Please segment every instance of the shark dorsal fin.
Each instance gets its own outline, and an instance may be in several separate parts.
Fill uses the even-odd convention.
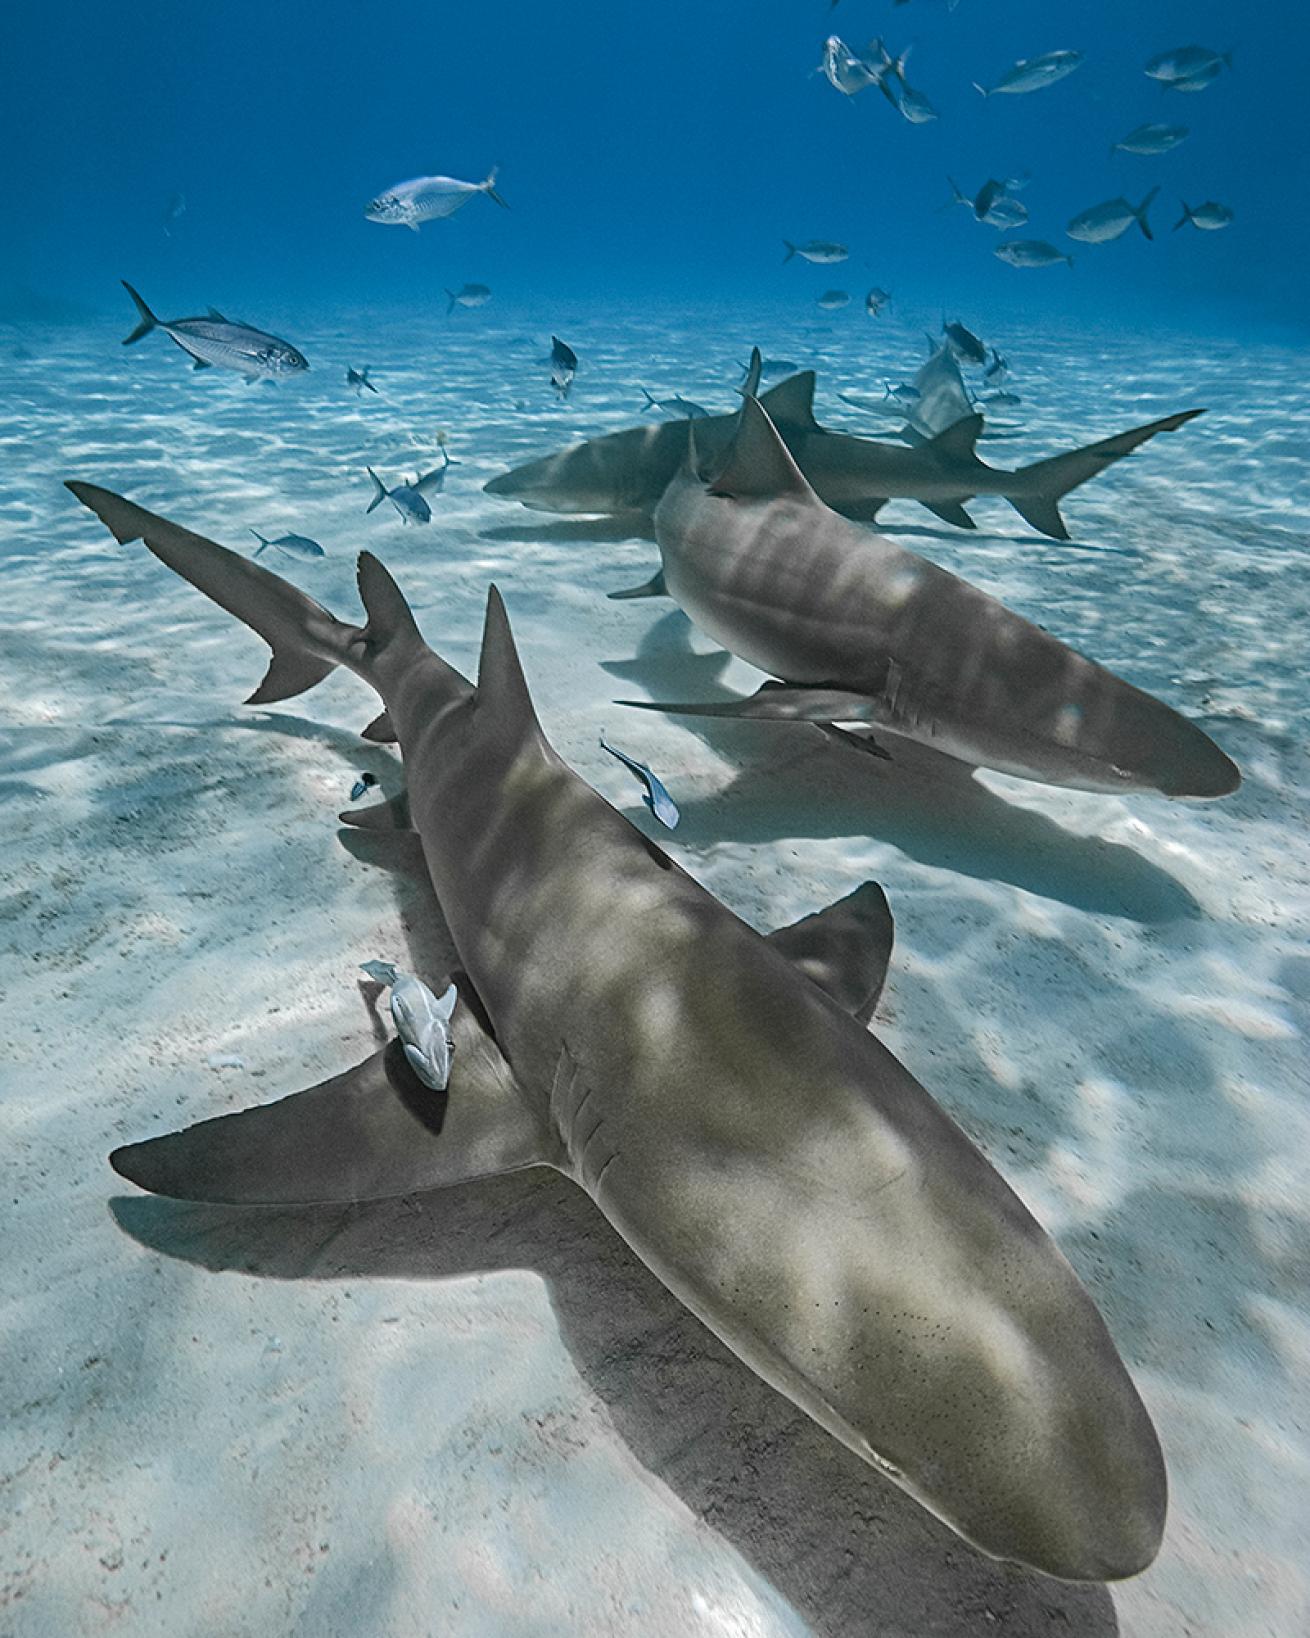
[[[541,732],[509,623],[503,600],[494,583],[489,589],[479,663],[476,701],[479,718],[487,720],[515,738]]]
[[[733,498],[772,498],[786,495],[818,502],[816,497],[759,399],[745,397],[735,437],[722,468],[709,486],[711,494]]]
[[[401,634],[418,634],[413,614],[401,590],[387,569],[371,552],[360,552],[357,567],[357,581],[360,595],[368,615],[366,635],[370,642],[380,644]]]
[[[973,414],[965,417],[948,427],[929,440],[928,447],[938,453],[954,456],[974,456],[976,443],[983,429],[984,417],[980,414]]]
[[[821,430],[814,416],[813,409],[816,376],[814,370],[807,370],[790,377],[761,395],[760,399],[775,424],[792,429],[816,432]]]
[[[758,396],[759,386],[762,373],[762,357],[760,349],[756,346],[752,348],[750,356],[745,379],[740,389],[742,396]]]

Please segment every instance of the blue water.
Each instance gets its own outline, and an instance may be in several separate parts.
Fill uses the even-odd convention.
[[[0,1284],[0,1638],[575,1634],[878,1638],[1300,1638],[1310,1627],[1305,1527],[1310,981],[1309,428],[1302,7],[943,0],[564,6],[24,4],[5,13],[0,331],[0,1144],[10,1163]],[[765,932],[878,879],[895,911],[896,950],[873,1028],[1028,1202],[1092,1293],[1159,1429],[1171,1473],[1171,1520],[1157,1564],[1118,1588],[1067,1586],[984,1560],[716,1345],[570,1185],[534,1174],[379,1205],[256,1214],[166,1203],[128,1190],[104,1159],[115,1145],[289,1094],[365,1057],[383,1026],[360,995],[359,962],[421,950],[426,914],[406,879],[339,841],[336,818],[361,770],[398,781],[394,756],[358,737],[377,704],[345,673],[271,710],[242,707],[268,661],[264,646],[136,545],[120,548],[60,484],[96,481],[243,551],[254,530],[312,536],[324,557],[265,561],[338,615],[356,618],[355,555],[367,545],[393,569],[434,647],[471,673],[490,580],[502,587],[539,715],[561,756],[738,915]],[[971,534],[895,500],[877,525],[1200,722],[1243,770],[1241,791],[1214,804],[1069,791],[967,769],[906,745],[890,764],[834,747],[812,728],[626,712],[615,698],[713,699],[760,683],[666,602],[605,600],[657,566],[648,528],[529,512],[481,487],[511,465],[639,420],[643,387],[729,411],[750,345],[816,370],[823,425],[889,435],[882,383],[911,377],[945,314],[1009,356],[1020,403],[991,418],[983,458],[1013,466],[1190,407],[1208,411],[1067,496],[1070,544],[1036,536],[1001,498],[970,501]],[[302,346],[311,373],[262,387],[190,365],[163,333],[120,346],[135,321],[125,277],[166,317],[218,307]],[[881,33],[941,118],[911,126],[873,88],[848,101],[812,70],[831,29],[857,48]],[[426,170],[478,181],[495,165],[508,212],[482,197],[417,235],[364,220],[369,198]],[[1075,212],[1159,185],[1154,238],[1078,245],[1062,231]],[[1030,226],[1003,236],[946,203],[950,188],[1029,170]],[[1140,71],[1154,52],[1191,42],[1233,52],[1233,67],[1198,95],[1164,93]],[[425,529],[369,504],[368,463],[390,484],[440,463],[453,464]],[[1068,47],[1087,53],[1071,78],[1024,98],[978,97],[1016,58]],[[675,833],[657,828],[600,735],[657,769],[682,811]],[[1153,119],[1190,125],[1188,142],[1158,159],[1107,153],[1130,128]],[[991,254],[1000,238],[1046,237],[1075,265],[1017,271]],[[1231,228],[1171,232],[1182,199],[1231,205]],[[846,242],[845,264],[783,263],[783,240]],[[547,380],[552,332],[582,357],[566,400]],[[489,304],[447,317],[445,287],[488,284]],[[355,396],[345,367],[371,366],[380,393]],[[881,319],[862,309],[872,284],[894,293]]]

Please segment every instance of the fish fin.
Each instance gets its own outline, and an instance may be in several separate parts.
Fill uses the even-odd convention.
[[[1154,237],[1147,218],[1147,210],[1160,191],[1158,184],[1148,192],[1134,212],[1135,218],[1143,234],[1147,240],[1153,240]]]
[[[411,609],[403,593],[388,570],[371,552],[361,551],[357,560],[357,586],[368,617],[361,639],[366,647],[383,645],[398,637],[407,636],[422,641]]]
[[[448,297],[447,318],[452,314],[457,304],[457,299],[454,293],[446,287],[445,292]]]
[[[787,253],[784,258],[784,265],[792,259],[796,253],[796,246],[789,241],[783,240]]]
[[[1004,496],[1031,526],[1057,540],[1066,540],[1070,537],[1058,510],[1058,502],[1066,494],[1159,433],[1175,430],[1205,412],[1200,408],[1171,415],[1081,448],[1022,467],[1015,474],[1017,492]]]
[[[759,396],[759,402],[766,410],[776,426],[807,432],[818,432],[822,430],[814,417],[813,404],[816,379],[814,370],[807,370],[790,377]]]
[[[503,600],[495,584],[489,588],[480,655],[475,707],[481,720],[485,718],[514,740],[543,737],[514,640]]]
[[[258,633],[274,652],[264,679],[245,704],[261,704],[284,700],[311,688],[347,658],[350,641],[360,635],[357,629],[335,619],[328,611],[289,582],[254,561],[187,530],[97,486],[74,481],[65,486],[107,526],[121,545],[140,538],[160,561]]]
[[[888,503],[888,497],[865,497],[849,503],[843,503],[834,509],[853,521],[875,522],[880,512]]]
[[[175,1133],[116,1149],[109,1158],[115,1172],[144,1189],[173,1198],[238,1205],[300,1205],[359,1202],[397,1197],[556,1161],[559,1145],[520,1088],[483,1019],[481,1004],[461,979],[459,1005],[449,1023],[455,1046],[447,1091],[438,1093],[420,1083],[396,1038],[353,1069],[279,1101],[202,1122]]]
[[[1184,201],[1180,201],[1183,213],[1179,220],[1174,224],[1173,231],[1177,231],[1182,227],[1192,220],[1193,213],[1189,205]],[[130,341],[136,339],[136,332],[131,337],[127,338]]]
[[[701,703],[675,703],[619,699],[616,704],[671,714],[761,720],[783,720],[819,722],[883,720],[887,714],[884,703],[871,696],[837,688],[796,687],[776,682],[766,682],[754,695],[730,700]]]
[[[971,82],[975,90],[985,99],[991,95],[990,91],[982,86],[977,82]]]
[[[212,320],[219,322],[225,323],[229,322],[223,313],[211,306],[207,310],[207,317]]]
[[[134,329],[123,341],[123,345],[130,345],[141,339],[160,324],[158,320],[139,293],[125,280],[119,280],[137,308],[140,321]]]
[[[386,488],[371,467],[366,466],[366,470],[375,488],[375,492],[372,500],[366,509],[366,515],[370,514],[387,496]]]
[[[635,587],[606,594],[610,600],[630,600],[651,597],[669,596],[662,567],[649,581]]]
[[[493,167],[481,185],[481,189],[495,202],[503,208],[509,209],[508,204],[494,187],[495,180],[498,173],[498,167]]]
[[[361,738],[376,743],[397,743],[398,739],[389,712],[384,710],[361,731]]]
[[[750,358],[743,383],[739,390],[742,397],[757,396],[762,372],[762,356],[760,348],[756,346],[751,349]]]
[[[818,503],[816,494],[803,475],[760,401],[752,397],[745,397],[735,436],[724,464],[709,486],[710,493],[735,499],[789,495]]]
[[[411,818],[408,792],[403,790],[384,801],[361,808],[343,811],[338,816],[341,823],[351,827],[381,831],[410,831],[414,829]]]
[[[944,521],[960,528],[975,529],[976,525],[961,502],[943,501],[938,502],[920,501],[920,504]]]
[[[873,1015],[885,982],[894,939],[894,920],[882,887],[869,880],[841,900],[767,936],[768,941],[845,1010],[866,1025]]]
[[[976,457],[975,446],[984,426],[984,416],[976,413],[964,417],[930,438],[927,447],[936,453],[952,457]]]
[[[197,371],[210,368],[211,363],[192,354],[193,360],[192,367],[193,371]]]

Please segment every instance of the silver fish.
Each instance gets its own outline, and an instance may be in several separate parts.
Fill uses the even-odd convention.
[[[308,370],[308,362],[299,350],[286,341],[242,323],[230,321],[213,308],[205,317],[191,317],[165,321],[158,318],[131,284],[121,281],[137,308],[141,320],[122,345],[132,345],[158,327],[192,358],[195,370],[217,365],[241,373],[248,381],[271,379]]]
[[[494,167],[481,183],[471,183],[443,176],[420,177],[398,183],[369,202],[364,213],[368,220],[389,225],[401,225],[417,233],[423,222],[450,217],[478,194],[485,194],[504,208],[509,208],[494,186],[498,168]]]
[[[1204,46],[1188,45],[1158,53],[1147,62],[1144,69],[1146,75],[1167,86],[1175,86],[1183,82],[1202,78],[1207,84],[1226,67],[1232,68],[1231,52],[1218,53]]]
[[[669,829],[675,829],[680,819],[680,812],[664,785],[647,765],[636,760],[609,744],[602,735],[600,739],[600,746],[630,770],[645,788],[642,800],[659,822]]]
[[[492,297],[491,289],[485,285],[473,283],[464,285],[457,291],[445,289],[448,299],[447,317],[458,307],[476,308],[486,304]]]
[[[1021,201],[1007,196],[1001,196],[992,203],[982,220],[989,225],[1002,231],[1006,231],[1024,225],[1029,219],[1028,209]]]
[[[305,561],[310,561],[323,558],[326,554],[320,544],[308,537],[290,533],[274,538],[266,537],[251,527],[250,532],[260,543],[253,555],[256,559],[270,546],[276,548],[285,555]]]
[[[389,963],[375,960],[361,964],[361,968],[377,982],[390,988],[390,1008],[406,1060],[422,1084],[435,1091],[444,1091],[448,1085],[455,1046],[449,1025],[459,995],[455,985],[450,984],[439,998],[419,979]]]
[[[702,419],[708,417],[709,411],[702,406],[679,395],[675,395],[666,399],[658,399],[643,386],[641,390],[646,400],[644,410],[658,409],[683,419]]]
[[[556,336],[552,336],[552,349],[550,357],[551,371],[551,381],[561,400],[566,398],[575,376],[578,363],[577,356],[573,349]]]
[[[366,389],[376,394],[378,390],[370,379],[370,370],[367,366],[361,370],[357,370],[352,367],[347,367],[346,382],[355,389],[357,396],[362,396],[362,391]]]
[[[810,241],[803,245],[797,245],[784,239],[783,242],[787,249],[787,254],[784,258],[784,264],[796,256],[817,265],[830,265],[839,263],[848,259],[850,253],[848,247],[837,243],[817,240]]]
[[[971,363],[981,365],[986,362],[987,349],[978,337],[959,321],[947,322],[943,320],[942,332],[951,348],[958,356]]]
[[[821,60],[817,72],[822,72],[835,89],[847,96],[853,96],[879,81],[878,73],[837,36],[829,36],[824,43]]]
[[[1159,155],[1169,151],[1181,143],[1189,134],[1189,127],[1159,123],[1147,123],[1136,128],[1111,147],[1111,153],[1118,151],[1147,156]]]
[[[878,317],[885,307],[889,305],[892,299],[891,293],[879,287],[875,287],[867,293],[865,300],[865,309],[867,314],[872,317]]]
[[[402,483],[389,491],[370,466],[365,468],[375,487],[374,497],[366,509],[366,514],[371,513],[384,499],[390,501],[404,523],[427,524],[432,514],[427,496],[440,492],[443,487],[447,469],[453,463],[443,447],[443,466],[417,477],[412,484]]]
[[[1063,261],[1072,267],[1074,258],[1061,252],[1047,241],[1039,240],[1005,241],[996,247],[994,253],[997,257],[1012,266],[1022,268],[1044,268]]]
[[[924,93],[912,87],[903,78],[899,81],[895,102],[897,109],[908,122],[916,124],[924,124],[935,120],[939,117],[936,110]]]
[[[1234,218],[1234,212],[1230,207],[1214,201],[1208,201],[1193,209],[1183,201],[1182,208],[1183,214],[1174,226],[1174,232],[1188,223],[1203,231],[1214,231],[1222,229],[1231,224]]]
[[[1020,59],[992,86],[987,88],[974,81],[974,88],[984,97],[1000,94],[1027,94],[1053,84],[1075,71],[1085,59],[1083,53],[1073,50],[1058,50],[1030,59]]]
[[[1134,206],[1122,196],[1087,209],[1073,218],[1065,228],[1068,236],[1086,243],[1104,243],[1118,239],[1135,221],[1147,240],[1154,239],[1146,214],[1149,206],[1159,192],[1156,186],[1146,195],[1138,206]]]
[[[834,311],[845,307],[850,301],[850,296],[848,292],[834,289],[824,292],[817,300],[818,307],[825,311]]]

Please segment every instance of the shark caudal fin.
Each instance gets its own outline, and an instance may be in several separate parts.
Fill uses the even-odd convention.
[[[139,538],[158,559],[260,635],[274,652],[263,682],[245,704],[263,704],[283,700],[302,693],[326,677],[340,663],[350,663],[350,643],[360,635],[359,630],[335,619],[328,611],[289,582],[259,564],[152,513],[114,493],[94,485],[73,481],[65,486],[107,526],[121,545]]]
[[[158,320],[139,293],[125,280],[120,280],[123,286],[136,306],[140,320],[137,326],[123,341],[123,345],[130,345],[141,339],[159,325]]]
[[[116,1149],[109,1158],[116,1173],[146,1190],[177,1199],[241,1205],[299,1205],[358,1202],[397,1197],[537,1165],[555,1164],[559,1146],[516,1082],[497,1045],[481,1021],[481,1003],[460,978],[460,1000],[449,1023],[455,1046],[448,1089],[437,1093],[422,1084],[407,1063],[398,1038],[353,1069],[281,1101],[208,1120],[175,1133]]]
[[[503,600],[495,584],[489,588],[480,654],[475,704],[479,727],[494,732],[507,744],[543,737],[514,640]]]
[[[1014,488],[1005,490],[1005,498],[1034,529],[1057,540],[1068,540],[1070,536],[1059,510],[1059,502],[1063,496],[1158,434],[1174,430],[1203,413],[1203,409],[1195,409],[1168,416],[1074,451],[1023,467],[1013,474]]]

